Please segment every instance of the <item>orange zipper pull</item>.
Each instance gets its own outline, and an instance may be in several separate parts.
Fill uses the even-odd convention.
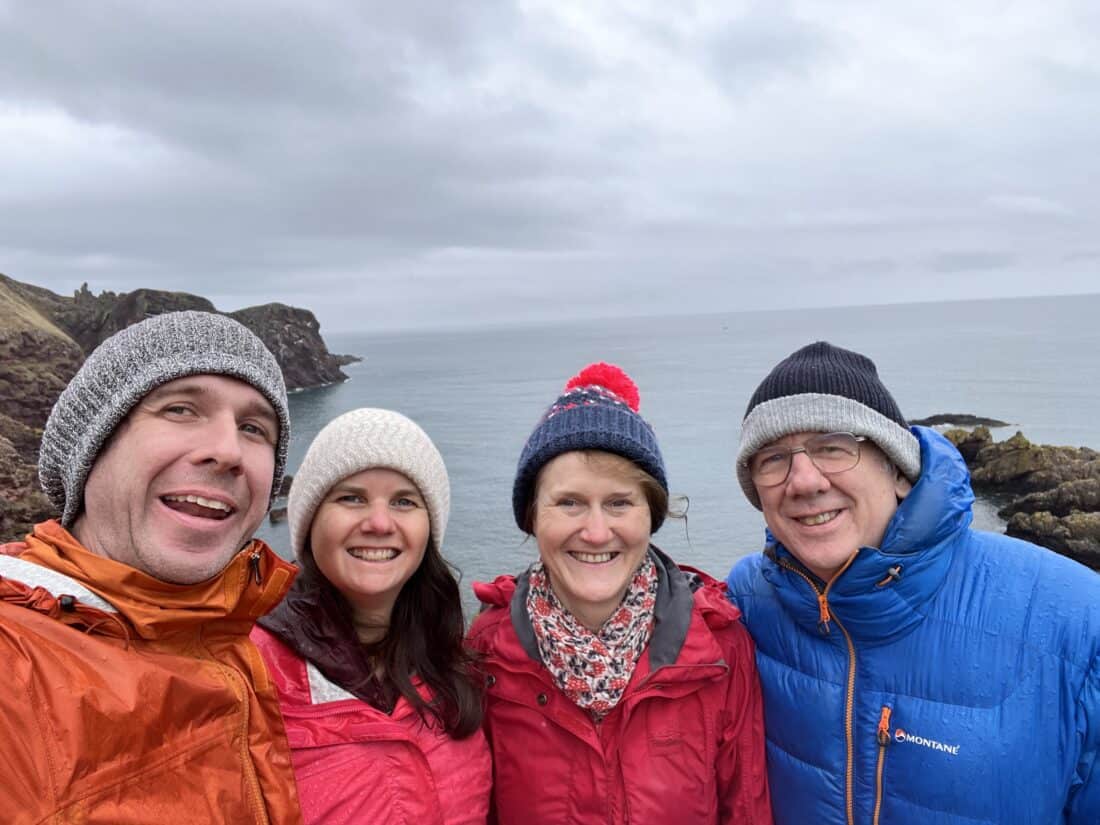
[[[829,624],[831,620],[831,616],[826,593],[821,593],[817,595],[819,606],[819,619],[818,628],[822,635],[828,635],[830,632]]]
[[[880,718],[877,729],[877,740],[880,746],[885,746],[889,744],[890,740],[890,736],[889,727],[890,729],[891,708],[887,706],[882,706]]]

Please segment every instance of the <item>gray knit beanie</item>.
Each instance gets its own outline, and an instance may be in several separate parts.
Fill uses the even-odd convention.
[[[429,436],[414,422],[400,413],[384,409],[360,408],[337,417],[321,430],[311,444],[294,478],[288,504],[288,515],[292,548],[297,559],[303,558],[314,516],[324,497],[337,482],[365,470],[379,468],[396,470],[414,483],[425,501],[429,516],[431,545],[440,553],[450,511],[450,485],[443,458]]]
[[[761,505],[749,468],[749,459],[761,448],[786,435],[803,432],[847,432],[868,438],[882,450],[910,481],[915,483],[921,472],[920,447],[893,397],[879,379],[874,363],[864,355],[823,342],[816,342],[798,350],[779,363],[762,382],[750,400],[743,421],[736,465],[739,482],[749,501],[759,510]]]
[[[278,416],[279,426],[271,498],[280,487],[290,435],[290,422],[283,374],[273,355],[256,335],[235,320],[219,314],[195,311],[163,313],[121,330],[104,341],[89,356],[55,403],[43,433],[38,464],[40,483],[50,502],[62,512],[61,525],[70,527],[82,509],[85,481],[105,443],[119,424],[142,398],[159,386],[179,378],[200,374],[226,375],[249,383],[269,401]]]

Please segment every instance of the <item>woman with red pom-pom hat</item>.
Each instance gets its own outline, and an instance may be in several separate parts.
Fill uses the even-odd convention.
[[[485,608],[469,632],[469,644],[482,655],[487,677],[486,731],[494,757],[493,821],[502,825],[556,823],[772,823],[765,768],[762,704],[751,641],[718,581],[675,563],[649,541],[668,514],[668,483],[655,433],[639,413],[640,399],[636,385],[619,367],[598,362],[579,372],[541,419],[522,450],[513,490],[513,510],[518,527],[536,539],[540,557],[525,573],[474,586]]]

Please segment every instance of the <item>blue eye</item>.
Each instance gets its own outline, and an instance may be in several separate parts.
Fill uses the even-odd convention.
[[[392,502],[396,508],[404,510],[416,509],[420,506],[418,502],[407,497],[399,497]]]
[[[255,435],[264,439],[268,439],[268,433],[266,429],[253,423],[247,422],[241,424],[239,428],[241,431],[251,435]]]

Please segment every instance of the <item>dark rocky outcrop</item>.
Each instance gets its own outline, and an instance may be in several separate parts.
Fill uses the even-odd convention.
[[[347,376],[341,371],[335,356],[329,353],[319,332],[320,326],[312,312],[278,303],[272,303],[240,310],[229,314],[260,337],[275,356],[283,370],[288,389],[299,389],[322,386],[346,380]]]
[[[1060,517],[1048,512],[1030,513],[1018,513],[1011,518],[1006,528],[1006,533],[1048,548],[1088,566],[1094,570],[1100,570],[1100,512],[1076,512]]]
[[[1032,444],[1020,431],[1003,442],[994,442],[985,426],[971,431],[957,429],[945,431],[945,436],[957,446],[970,468],[973,485],[976,493],[1010,497],[998,514],[1008,520],[1006,533],[1049,548],[1100,571],[1100,452],[1086,447],[1070,447]]]
[[[85,356],[110,335],[152,315],[181,310],[217,311],[209,300],[192,294],[143,289],[127,293],[102,292],[94,295],[84,284],[71,298],[0,275],[0,542],[26,533],[34,523],[54,515],[46,499],[38,490],[36,463],[41,432],[53,403],[83,362]],[[318,321],[310,311],[272,303],[229,314],[256,333],[274,353],[282,369],[289,390],[321,386],[345,380],[335,356],[329,353],[320,334]]]
[[[996,419],[982,417],[969,414],[937,414],[921,419],[913,419],[908,422],[912,425],[929,426],[939,426],[944,425],[956,427],[973,427],[977,426],[992,427],[999,427],[1010,426],[1007,422],[1000,421]]]

